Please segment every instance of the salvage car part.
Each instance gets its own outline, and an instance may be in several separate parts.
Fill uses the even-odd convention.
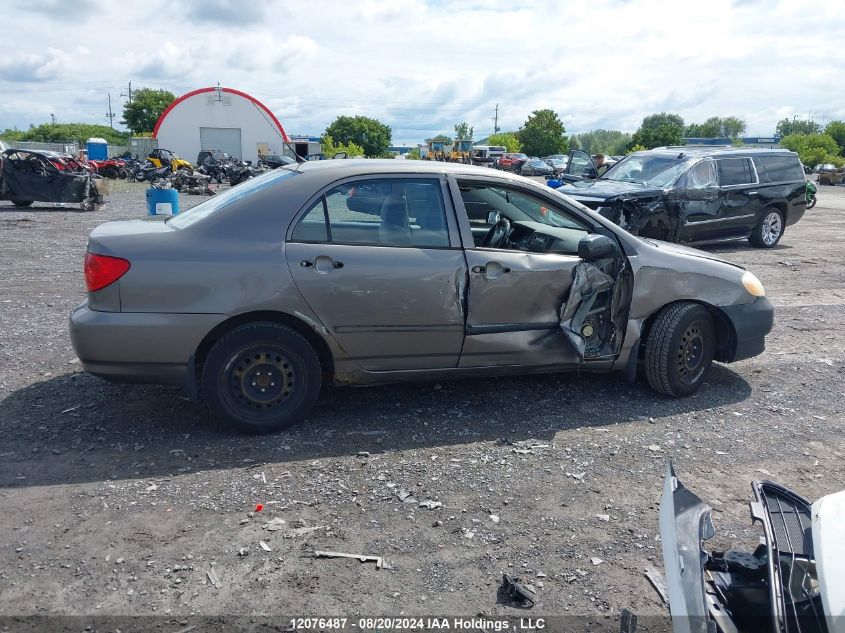
[[[29,206],[34,202],[69,203],[79,203],[81,208],[86,211],[92,210],[104,201],[97,184],[98,177],[87,171],[76,172],[71,162],[53,152],[10,149],[0,154],[0,200],[9,200],[19,207]]]
[[[777,484],[767,481],[751,482],[755,500],[750,503],[752,521],[762,527],[761,544],[751,552],[732,549],[722,552],[706,550],[703,543],[716,535],[711,516],[712,509],[677,479],[672,464],[668,459],[660,508],[660,530],[672,623],[674,632],[730,633],[750,631],[841,633],[845,630],[845,593],[843,589],[845,556],[845,491],[823,497],[814,503]]]

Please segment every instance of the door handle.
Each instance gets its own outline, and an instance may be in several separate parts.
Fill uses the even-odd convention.
[[[309,260],[303,260],[300,262],[300,266],[303,267],[307,268],[309,267],[313,267],[314,263],[313,261]]]
[[[489,278],[493,278],[497,277],[501,274],[511,272],[511,268],[507,267],[496,261],[491,261],[485,266],[475,266],[471,268],[471,272],[478,274],[486,274]]]

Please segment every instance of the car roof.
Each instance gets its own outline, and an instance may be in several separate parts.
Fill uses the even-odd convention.
[[[737,146],[666,146],[642,151],[636,152],[637,155],[654,154],[677,156],[681,154],[692,157],[705,157],[721,155],[739,154],[749,154],[753,155],[766,154],[795,154],[789,150],[781,148],[764,148]]]
[[[484,167],[467,165],[459,163],[450,163],[435,161],[413,160],[398,161],[394,159],[329,159],[318,161],[308,161],[299,164],[296,170],[304,173],[333,172],[333,177],[340,178],[359,175],[388,174],[450,174],[463,177],[484,176],[492,176],[517,182],[525,182],[525,178],[511,173]],[[291,170],[292,166],[286,168]]]

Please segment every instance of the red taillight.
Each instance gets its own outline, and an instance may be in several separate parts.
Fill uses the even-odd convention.
[[[84,268],[86,283],[89,292],[93,292],[106,287],[116,281],[121,277],[129,270],[131,265],[129,261],[122,258],[102,255],[88,252],[85,257]]]

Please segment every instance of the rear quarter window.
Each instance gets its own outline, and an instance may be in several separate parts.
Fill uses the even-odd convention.
[[[804,179],[804,173],[797,155],[788,155],[771,155],[755,156],[753,160],[761,182],[766,182],[771,183],[789,181],[799,181]]]

